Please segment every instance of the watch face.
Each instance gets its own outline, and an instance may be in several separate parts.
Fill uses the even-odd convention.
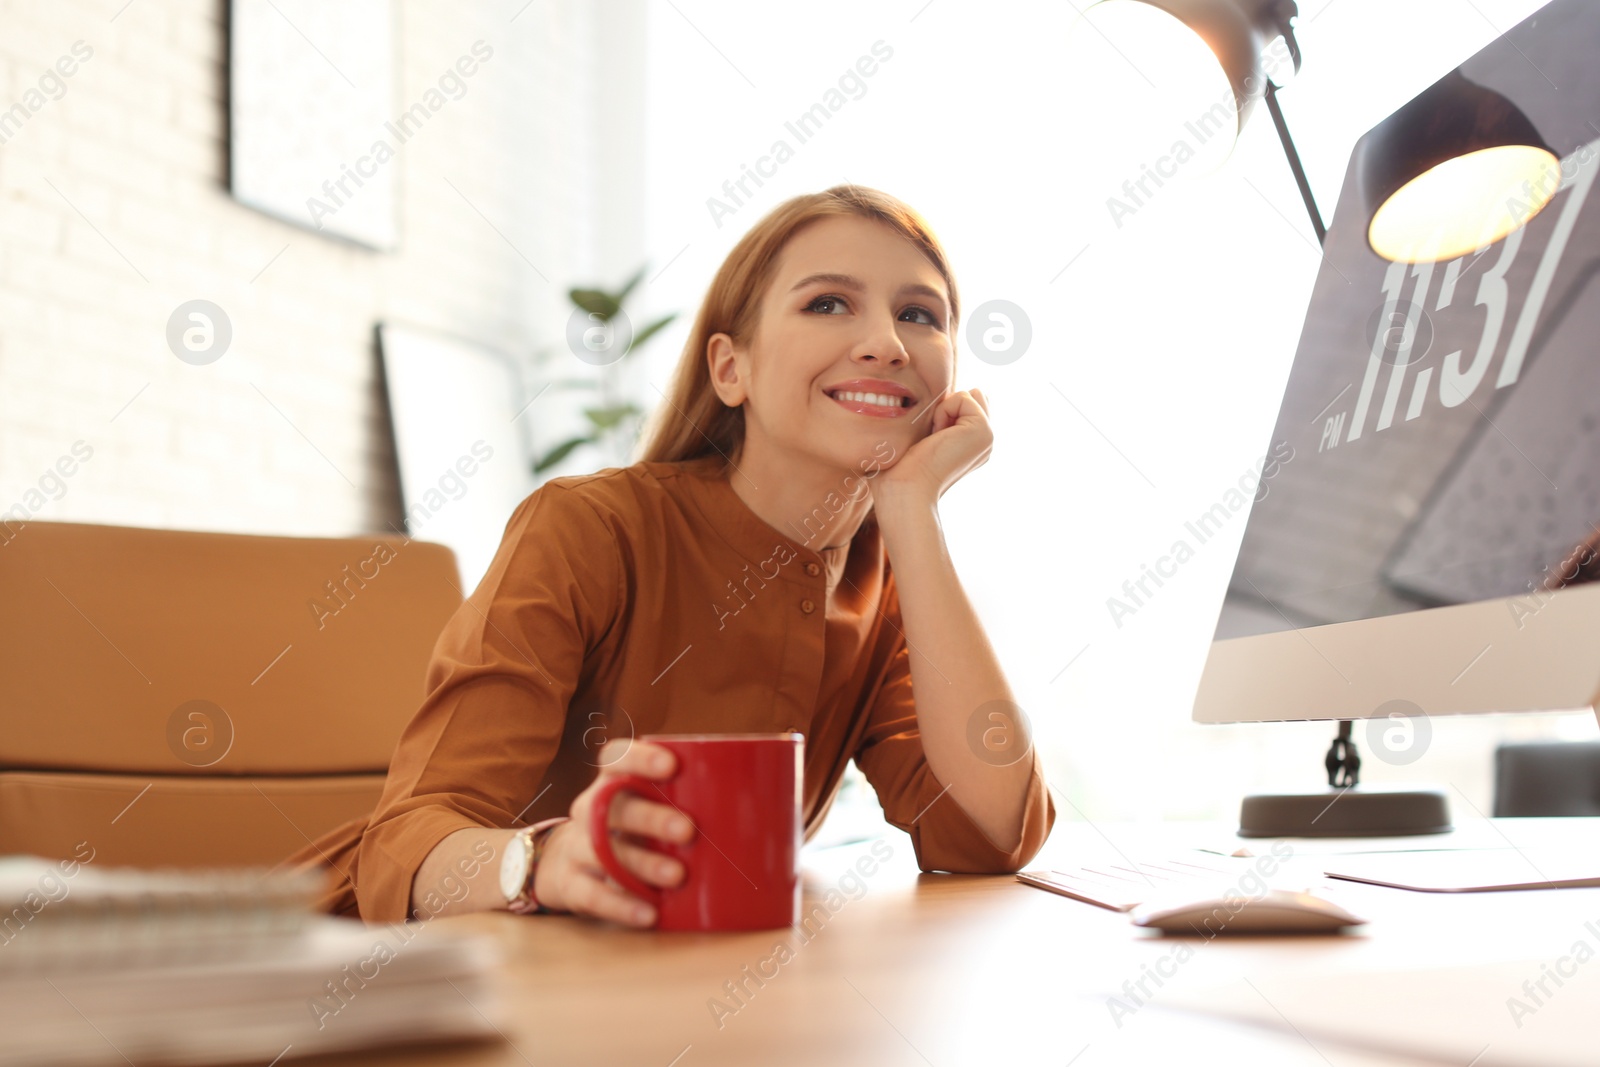
[[[529,862],[528,843],[526,835],[520,833],[515,835],[507,842],[500,870],[500,888],[505,899],[509,902],[517,900],[523,895]]]

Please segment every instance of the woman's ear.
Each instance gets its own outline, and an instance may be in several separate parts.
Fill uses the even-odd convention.
[[[708,366],[711,383],[723,403],[729,407],[740,407],[747,396],[746,380],[743,371],[744,355],[737,350],[728,334],[719,332],[710,338],[707,347]]]

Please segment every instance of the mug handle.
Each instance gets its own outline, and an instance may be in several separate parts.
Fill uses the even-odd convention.
[[[608,874],[630,892],[647,900],[655,900],[658,890],[639,879],[618,860],[612,849],[609,820],[612,803],[617,793],[626,790],[641,792],[645,786],[656,784],[651,779],[630,775],[621,775],[613,778],[602,784],[592,802],[589,830],[593,850]]]

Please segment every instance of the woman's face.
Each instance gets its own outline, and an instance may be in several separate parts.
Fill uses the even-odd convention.
[[[940,273],[919,249],[882,222],[853,215],[822,218],[792,236],[779,256],[772,281],[762,300],[755,336],[747,346],[736,345],[724,334],[715,335],[710,346],[712,380],[725,404],[745,406],[746,452],[759,437],[768,450],[809,456],[833,466],[862,471],[867,462],[886,467],[928,433],[933,421],[926,413],[952,386],[954,356],[947,290]]]

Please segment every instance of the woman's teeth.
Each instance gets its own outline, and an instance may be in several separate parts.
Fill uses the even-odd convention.
[[[852,391],[837,391],[832,395],[836,399],[868,403],[882,406],[899,408],[903,406],[904,398],[892,395]]]

